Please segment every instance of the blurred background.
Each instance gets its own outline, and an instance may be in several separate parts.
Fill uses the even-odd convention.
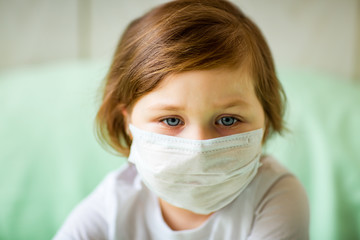
[[[135,0],[131,1],[119,0],[14,0],[10,1],[0,0],[0,27],[1,39],[0,52],[1,56],[0,63],[1,68],[13,67],[18,65],[35,64],[58,60],[110,58],[121,33],[130,21],[164,0]],[[259,25],[268,40],[277,64],[300,67],[310,67],[343,76],[347,79],[360,79],[360,0],[232,0],[238,5]]]
[[[166,1],[158,0],[0,0],[0,240],[33,239],[50,239],[77,203],[91,192],[107,173],[119,167],[126,159],[111,154],[101,147],[96,139],[94,131],[94,120],[101,98],[99,86],[107,71],[116,45],[122,32],[131,20],[140,16],[151,8]],[[360,18],[360,0],[233,0],[262,30],[272,51],[278,71],[278,75],[288,96],[286,119],[290,132],[282,136],[275,136],[264,148],[264,152],[273,155],[296,175],[303,184],[308,194],[311,210],[310,235],[313,240],[351,240],[360,239]]]

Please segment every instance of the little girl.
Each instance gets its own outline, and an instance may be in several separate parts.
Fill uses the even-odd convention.
[[[261,154],[262,144],[273,134],[283,131],[284,94],[281,85],[276,76],[272,57],[265,40],[257,26],[236,7],[225,0],[177,0],[161,5],[131,23],[123,35],[116,50],[111,67],[106,78],[102,104],[97,115],[99,136],[115,150],[128,157],[128,164],[120,169],[109,174],[90,196],[76,207],[57,234],[54,239],[82,239],[161,240],[184,239],[192,240],[277,239],[308,239],[308,204],[306,194],[299,181],[273,158]]]

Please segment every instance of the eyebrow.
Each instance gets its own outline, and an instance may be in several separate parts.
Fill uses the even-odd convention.
[[[149,109],[152,110],[157,110],[172,111],[177,111],[186,109],[182,106],[177,105],[175,104],[171,104],[162,103],[158,104],[154,104],[149,106]],[[216,108],[220,108],[225,109],[234,107],[238,106],[242,106],[242,107],[250,105],[245,101],[240,99],[235,99],[237,100],[230,101],[223,103],[218,103],[214,104],[215,109]]]
[[[230,101],[228,101],[224,103],[219,103],[214,105],[215,107],[227,109],[228,108],[239,106],[248,106],[249,104],[249,103],[242,99],[237,98],[237,99]]]
[[[154,104],[148,107],[150,108],[148,109],[153,110],[160,110],[173,111],[184,110],[184,107],[176,105],[168,104]]]

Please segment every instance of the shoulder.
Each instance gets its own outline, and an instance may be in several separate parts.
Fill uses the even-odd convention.
[[[134,165],[130,163],[127,163],[119,169],[109,173],[105,178],[100,184],[97,188],[105,188],[108,192],[109,193],[113,193],[119,190],[121,191],[126,190],[130,190],[135,191],[142,187],[141,182],[136,169]]]
[[[249,239],[308,239],[309,209],[307,196],[305,190],[299,180],[274,159],[270,157],[266,157],[261,160],[263,164],[259,171],[257,183],[262,190],[257,197],[257,203],[255,207],[253,227]],[[260,186],[265,184],[265,189]]]
[[[293,176],[285,167],[280,164],[277,160],[270,156],[262,156],[260,160],[261,165],[259,168],[257,173],[255,177],[249,185],[246,191],[247,198],[251,198],[253,202],[253,206],[255,207],[260,204],[260,202],[268,191],[282,179],[286,179]]]
[[[126,201],[126,197],[133,191],[136,191],[137,184],[141,184],[137,179],[137,173],[134,167],[127,164],[122,167],[108,174],[92,193],[77,205],[69,215],[54,239],[107,239],[107,234],[109,226],[111,222],[113,212],[117,209],[122,202]]]

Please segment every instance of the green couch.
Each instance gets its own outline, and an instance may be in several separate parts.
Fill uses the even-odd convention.
[[[123,158],[110,154],[97,143],[94,132],[94,119],[101,95],[97,90],[99,85],[107,70],[108,64],[102,61],[91,61],[57,63],[0,70],[0,221],[0,239],[51,239],[73,207],[83,198],[92,191],[105,175],[125,162]],[[289,132],[282,137],[276,136],[264,147],[264,151],[272,154],[297,175],[307,190],[311,208],[311,239],[327,240],[338,239],[360,239],[360,86],[316,72],[292,70],[286,69],[278,73],[288,95],[288,106],[287,117]]]

